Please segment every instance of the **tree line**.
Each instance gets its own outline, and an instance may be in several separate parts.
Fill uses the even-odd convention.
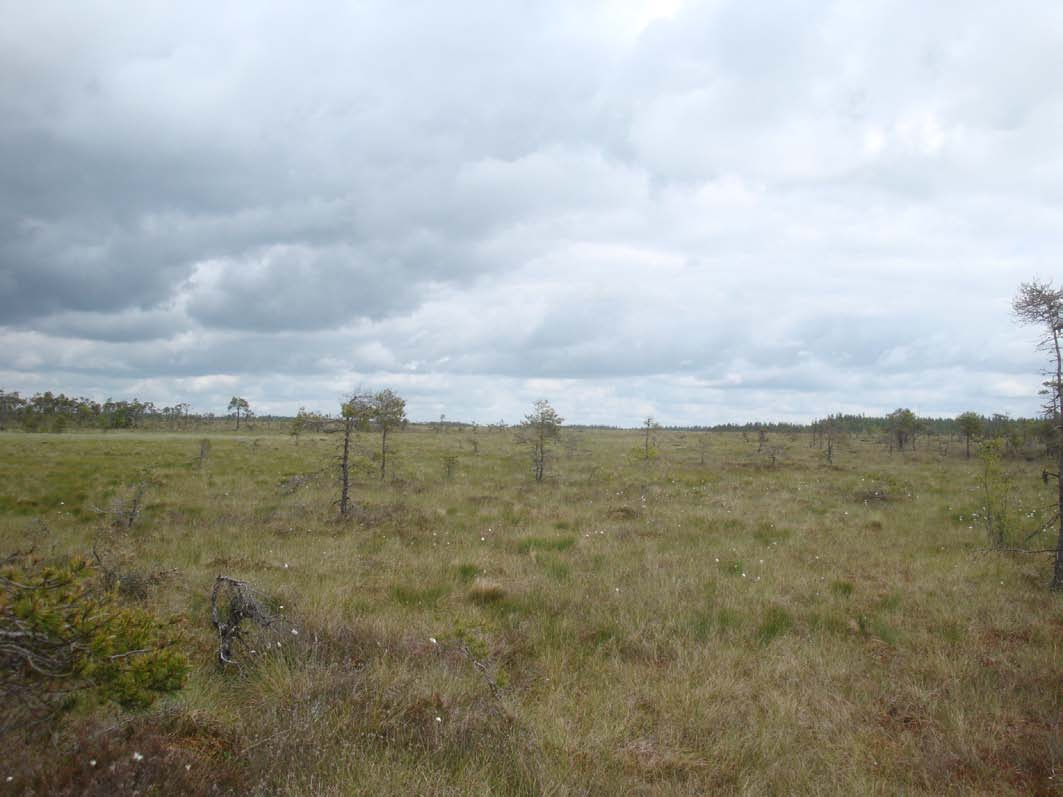
[[[227,415],[218,416],[211,412],[193,413],[190,404],[182,402],[169,406],[160,406],[148,400],[108,398],[102,402],[86,397],[79,397],[48,391],[24,398],[19,392],[0,389],[0,429],[19,429],[32,432],[61,432],[72,429],[82,430],[103,429],[162,429],[167,430],[200,429],[205,426],[215,426],[235,418],[236,428],[253,420],[270,423],[281,419],[271,415],[256,416],[246,399],[234,396],[229,404]]]
[[[256,416],[247,398],[235,396],[229,402],[226,416],[217,416],[213,413],[193,413],[188,403],[161,406],[137,398],[96,400],[46,391],[25,399],[17,391],[0,391],[0,429],[21,429],[27,431],[60,432],[69,429],[188,429],[232,421],[234,430],[253,421],[287,423],[296,435],[304,432],[318,432],[339,424],[339,419],[301,408],[295,416]],[[983,415],[969,411],[955,417],[921,417],[904,407],[887,415],[877,416],[838,413],[805,423],[754,422],[707,425],[672,425],[657,427],[668,431],[695,432],[735,432],[751,434],[820,434],[825,427],[836,433],[861,436],[892,435],[897,448],[906,449],[918,444],[920,438],[948,437],[1001,439],[1016,450],[1024,449],[1032,443],[1044,444],[1054,451],[1055,423],[1051,416],[1039,418],[1015,418],[999,413]],[[459,428],[479,425],[451,420],[431,425]],[[599,425],[576,425],[580,429],[619,429],[623,427]]]

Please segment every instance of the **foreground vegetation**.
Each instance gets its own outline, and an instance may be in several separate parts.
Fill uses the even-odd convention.
[[[107,433],[0,436],[0,554],[34,546],[44,562],[89,557],[120,599],[182,626],[182,652],[192,666],[182,689],[139,712],[93,701],[74,704],[56,727],[8,736],[1,780],[12,793],[467,794],[810,793],[1051,794],[1063,772],[1063,603],[1048,589],[1051,556],[1007,554],[1001,547],[1051,548],[1051,524],[1055,485],[1039,478],[1045,463],[1035,457],[966,457],[961,441],[900,451],[852,434],[834,443],[832,466],[807,435],[656,432],[654,448],[641,431],[565,431],[538,484],[527,453],[508,432],[411,428],[389,442],[387,481],[379,479],[379,435],[356,433],[348,518],[337,512],[338,435]],[[248,582],[279,619],[236,652],[240,665],[220,666],[208,599],[219,574]]]

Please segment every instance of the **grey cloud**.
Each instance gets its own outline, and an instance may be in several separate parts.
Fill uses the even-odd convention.
[[[396,261],[374,262],[366,253],[347,246],[318,249],[298,245],[272,247],[245,259],[216,261],[208,268],[218,272],[207,285],[193,289],[189,305],[189,315],[207,326],[225,329],[283,330],[288,329],[321,329],[345,324],[358,318],[383,317],[414,302],[419,285],[413,282],[403,263]]]
[[[1008,316],[1008,298],[1020,279],[1054,274],[1063,237],[1063,161],[1057,154],[1063,102],[1058,73],[1063,20],[1048,2],[942,4],[692,1],[650,24],[652,3],[538,3],[522,8],[479,3],[407,6],[378,2],[314,6],[190,3],[173,10],[33,5],[0,28],[0,367],[10,386],[39,384],[46,375],[99,389],[230,391],[239,383],[294,403],[289,377],[319,396],[347,378],[397,381],[426,409],[510,415],[545,382],[571,395],[569,416],[606,421],[632,403],[678,414],[814,414],[823,406],[875,408],[912,396],[937,409],[988,403],[1035,408],[1013,396],[1040,361]]]
[[[339,5],[323,7],[316,18],[265,6],[257,16],[230,9],[208,34],[194,9],[168,19],[148,14],[132,19],[117,9],[102,9],[91,19],[41,10],[28,14],[22,25],[39,35],[33,46],[9,36],[2,70],[24,79],[0,82],[0,106],[10,112],[0,134],[5,157],[0,160],[0,224],[5,232],[0,267],[7,273],[2,310],[9,321],[25,321],[63,309],[108,311],[156,304],[168,299],[199,262],[211,258],[252,259],[265,247],[325,244],[372,249],[376,272],[362,276],[386,282],[400,259],[405,282],[460,278],[483,267],[467,249],[483,229],[504,186],[482,200],[456,198],[455,181],[465,162],[516,159],[570,133],[573,104],[587,89],[591,75],[553,74],[565,66],[533,60],[554,22],[545,6],[530,29],[481,9],[409,12]],[[202,320],[232,322],[242,306],[223,309],[224,296],[197,304]],[[408,252],[417,234],[438,244],[435,255]],[[574,39],[564,46],[582,62],[594,57]],[[244,323],[253,327],[267,320],[253,313]],[[509,91],[520,91],[519,103],[506,98]],[[85,37],[71,29],[84,22]],[[314,41],[299,47],[300,34]]]
[[[134,341],[157,341],[171,338],[180,332],[187,323],[182,313],[172,308],[147,310],[133,309],[114,313],[104,312],[84,312],[68,311],[49,316],[38,323],[37,329],[57,338],[78,339],[116,343]]]

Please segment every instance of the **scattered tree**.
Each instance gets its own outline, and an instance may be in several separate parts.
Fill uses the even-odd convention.
[[[833,457],[835,444],[843,433],[843,428],[837,416],[829,414],[826,418],[818,422],[821,445],[825,446],[825,455],[828,464],[833,464]]]
[[[1006,544],[1011,524],[1011,512],[1009,506],[1013,484],[1013,476],[1005,468],[1002,456],[1002,441],[998,438],[983,445],[979,453],[982,463],[981,484],[984,502],[982,516],[989,545],[996,548],[1003,548]]]
[[[983,425],[982,417],[975,412],[969,411],[963,413],[957,417],[957,426],[960,432],[964,436],[965,442],[965,458],[970,459],[970,442],[972,437],[977,435],[981,432]]]
[[[898,449],[903,451],[908,443],[912,442],[917,430],[917,418],[911,410],[906,408],[899,408],[887,416],[890,433]]]
[[[294,438],[297,445],[301,434],[308,431],[319,432],[325,423],[325,419],[320,412],[308,411],[303,407],[300,407],[297,414],[290,425],[290,433]]]
[[[655,433],[656,430],[660,428],[660,424],[651,416],[646,418],[643,422],[645,441],[644,449],[646,458],[650,458],[651,438],[651,434]]]
[[[455,470],[459,461],[459,457],[455,454],[451,453],[443,454],[442,460],[444,468],[445,479],[448,481],[452,480]]]
[[[371,419],[381,433],[381,454],[380,479],[385,480],[388,449],[387,441],[389,433],[405,424],[407,420],[405,410],[405,400],[389,389],[385,389],[375,394],[372,399],[372,408]]]
[[[372,398],[368,393],[357,392],[341,405],[341,416],[343,420],[343,444],[340,462],[341,494],[339,502],[341,516],[348,517],[350,510],[350,463],[351,443],[353,434],[356,430],[368,428],[373,410]]]
[[[11,418],[17,417],[17,413],[25,407],[27,402],[21,398],[18,392],[6,392],[0,389],[0,430],[6,429]]]
[[[341,405],[341,416],[343,420],[343,446],[340,460],[341,482],[340,513],[344,516],[350,513],[349,480],[351,445],[354,431],[367,431],[374,426],[381,432],[380,466],[380,480],[386,478],[389,433],[406,424],[405,401],[388,388],[373,394],[366,392],[357,392]]]
[[[533,412],[527,415],[522,423],[518,439],[530,447],[535,477],[536,481],[541,482],[545,472],[548,448],[560,435],[560,431],[564,420],[544,398],[533,403]]]
[[[233,396],[228,405],[228,410],[230,415],[235,415],[236,424],[235,428],[239,431],[241,415],[247,416],[250,412],[249,402],[245,398],[241,397]]]
[[[1019,292],[1013,301],[1013,311],[1020,323],[1038,326],[1042,331],[1039,349],[1049,352],[1051,367],[1046,385],[1048,396],[1045,406],[1046,415],[1054,422],[1059,443],[1057,447],[1055,479],[1057,483],[1057,518],[1059,526],[1055,554],[1054,570],[1051,585],[1052,590],[1063,590],[1063,411],[1063,339],[1063,289],[1057,289],[1049,282],[1044,283],[1035,280],[1029,283],[1021,283]]]
[[[298,445],[300,435],[304,430],[306,426],[306,411],[304,407],[300,407],[295,417],[292,421],[289,432],[294,440],[296,445]]]
[[[710,439],[708,432],[701,433],[698,438],[698,446],[700,457],[700,465],[704,466],[706,463],[706,455],[710,448]]]

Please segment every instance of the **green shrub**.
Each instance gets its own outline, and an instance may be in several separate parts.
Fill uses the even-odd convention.
[[[142,708],[151,704],[158,695],[181,689],[188,669],[186,658],[176,647],[177,637],[175,625],[163,623],[147,611],[120,605],[115,592],[101,589],[88,562],[75,560],[63,564],[46,566],[25,556],[11,557],[0,566],[0,635],[5,643],[0,649],[0,692],[8,709],[0,725],[9,728],[54,715],[75,705],[78,698],[115,702],[126,708]]]

